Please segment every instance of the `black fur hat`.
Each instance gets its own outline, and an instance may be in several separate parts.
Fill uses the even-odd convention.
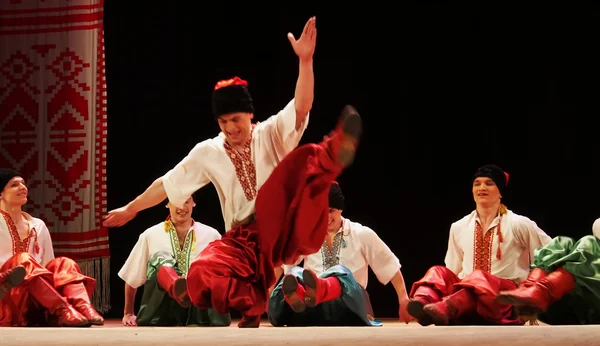
[[[487,165],[483,166],[478,169],[473,176],[472,181],[473,181],[478,177],[487,177],[493,180],[497,186],[499,190],[501,195],[504,196],[507,186],[509,179],[509,174],[504,171],[504,170],[497,166],[492,164]]]
[[[241,112],[254,113],[253,100],[247,88],[248,82],[237,77],[232,79],[219,81],[214,88],[212,99],[212,108],[215,119],[217,119],[222,115],[235,112]]]

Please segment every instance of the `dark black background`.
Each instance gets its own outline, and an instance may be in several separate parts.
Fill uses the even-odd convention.
[[[582,3],[565,5],[508,3],[496,6],[481,3],[408,1],[396,3],[336,3],[254,6],[249,2],[202,3],[106,1],[105,6],[105,33],[108,98],[108,208],[112,209],[126,204],[184,157],[195,144],[220,132],[210,109],[211,92],[216,81],[237,76],[247,80],[255,102],[256,120],[264,120],[281,109],[293,97],[299,63],[285,35],[290,31],[298,37],[308,17],[317,15],[318,39],[314,58],[315,98],[309,125],[301,143],[318,141],[334,127],[339,110],[347,103],[355,105],[364,119],[365,134],[354,165],[338,179],[348,200],[344,216],[373,228],[400,259],[408,288],[432,265],[443,264],[450,224],[474,209],[469,180],[478,166],[493,162],[512,174],[505,202],[514,212],[530,217],[551,236],[564,235],[579,237],[591,233],[591,224],[600,214],[597,160],[600,153],[595,122],[600,110],[598,103],[600,73],[598,47],[600,8]],[[141,232],[168,216],[162,205],[140,213],[130,224],[110,230],[112,310],[106,316],[121,317],[123,309],[123,282],[117,274]],[[210,185],[197,192],[194,219],[224,232],[222,215],[214,187]],[[376,314],[382,317],[397,317],[397,300],[392,285],[382,286],[372,274],[368,288]]]

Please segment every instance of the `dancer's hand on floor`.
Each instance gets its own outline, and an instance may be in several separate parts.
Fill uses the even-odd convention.
[[[399,302],[399,318],[401,322],[405,322],[407,325],[411,320],[415,319],[407,312],[407,306],[409,301],[408,297],[405,299],[401,299]]]
[[[125,314],[122,320],[123,325],[126,326],[137,326],[136,320],[136,316],[133,314]]]

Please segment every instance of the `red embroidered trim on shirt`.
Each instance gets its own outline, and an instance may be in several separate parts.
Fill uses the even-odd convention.
[[[493,229],[484,233],[479,221],[475,221],[474,247],[473,270],[482,270],[491,273],[492,261],[492,250],[494,234]],[[495,227],[498,238],[498,247],[496,255],[497,260],[501,260],[501,252],[500,245],[503,241],[501,230],[501,218]]]
[[[8,213],[0,209],[0,212],[4,218],[8,226],[9,232],[11,236],[12,240],[12,245],[13,255],[23,252],[29,252],[29,247],[31,239],[34,238],[34,251],[39,255],[40,248],[38,242],[37,231],[33,228],[30,230],[28,235],[25,239],[21,240],[16,226],[14,222]]]
[[[238,179],[244,191],[245,196],[248,201],[254,200],[257,192],[256,173],[256,169],[252,159],[251,143],[252,141],[252,134],[256,124],[253,124],[251,131],[249,140],[245,143],[244,148],[242,153],[238,153],[234,148],[225,141],[224,142],[224,147],[235,168]]]

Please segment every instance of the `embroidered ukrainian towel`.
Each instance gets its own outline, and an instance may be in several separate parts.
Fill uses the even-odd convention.
[[[94,305],[99,312],[105,312],[110,308],[109,289],[109,252],[108,231],[101,222],[106,209],[106,94],[103,24],[103,0],[5,0],[0,2],[0,167],[8,167],[21,171],[29,188],[30,200],[26,209],[47,223],[52,236],[55,255],[70,257],[79,263],[83,273],[97,280],[96,289],[92,298]]]

